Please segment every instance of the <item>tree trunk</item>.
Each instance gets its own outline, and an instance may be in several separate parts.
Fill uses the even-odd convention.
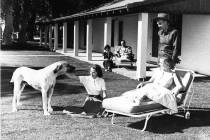
[[[6,45],[8,45],[12,43],[12,39],[13,25],[13,16],[11,11],[9,11],[6,13],[5,20],[5,27],[3,35],[3,43]]]
[[[27,22],[25,19],[23,22],[22,20],[20,24],[19,27],[20,25],[19,39],[18,38],[19,43],[25,43],[27,39],[26,33],[27,31],[27,23],[25,22]]]
[[[36,14],[32,14],[32,15],[29,20],[28,23],[27,32],[27,36],[28,40],[33,40],[33,38],[35,31],[35,23],[34,25],[36,18]]]

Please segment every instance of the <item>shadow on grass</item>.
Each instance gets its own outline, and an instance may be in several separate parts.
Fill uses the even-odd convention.
[[[124,68],[132,71],[136,71],[136,66],[126,65],[120,65],[118,66],[114,66],[113,69],[116,68]]]
[[[45,46],[40,46],[36,44],[28,43],[23,43],[13,42],[13,43],[8,46],[9,45],[6,45],[2,44],[1,49],[2,50],[10,50],[21,51],[25,50],[30,51],[36,51],[34,50],[39,51],[49,51],[49,48],[43,47]]]
[[[136,71],[137,69],[137,67],[136,66],[126,65],[122,65],[118,66],[114,66],[114,68],[124,68],[132,71]],[[152,71],[152,69],[159,67],[157,66],[147,66],[146,69],[146,71]]]
[[[65,107],[61,106],[52,106],[54,112],[58,111],[61,112],[64,110],[66,110],[72,113],[79,114],[83,112],[83,108],[79,106],[69,106]],[[42,111],[43,109],[42,110],[42,105],[38,104],[28,105],[24,104],[23,106],[19,107],[19,110],[37,110]],[[56,113],[56,115],[60,115],[60,113]]]
[[[191,115],[191,119],[187,120],[183,117],[178,116],[174,115],[164,115],[150,118],[150,119],[148,122],[148,124],[146,130],[147,131],[160,134],[169,134],[177,132],[182,133],[184,132],[182,131],[191,127],[201,127],[210,126],[210,118],[209,120],[210,112],[210,108],[204,109],[205,108],[201,109],[197,108],[192,111],[190,111]],[[143,128],[145,119],[141,121],[135,122],[134,123],[130,123],[127,127],[139,130]]]
[[[194,82],[198,83],[201,82],[210,82],[210,76],[205,76],[207,77],[195,77]]]
[[[78,81],[75,81],[75,79],[70,79],[65,76],[60,76],[56,78],[58,80],[55,86],[54,92],[54,96],[58,95],[71,94],[77,94],[85,92],[85,88],[79,83],[79,79]],[[8,97],[13,96],[13,88],[14,84],[12,83],[10,83],[11,78],[14,71],[17,67],[0,67],[1,75],[1,84],[0,82],[1,88],[1,97]],[[31,86],[27,85],[22,93],[26,96],[23,100],[26,100],[40,96],[41,96],[41,92],[34,89]],[[34,67],[32,68],[37,70],[42,68],[44,67]],[[22,101],[22,97],[21,99]]]
[[[63,111],[65,108],[65,110],[73,113],[78,114],[82,113],[84,110],[81,106],[69,106],[63,107],[57,106],[53,106],[53,110],[56,111]]]

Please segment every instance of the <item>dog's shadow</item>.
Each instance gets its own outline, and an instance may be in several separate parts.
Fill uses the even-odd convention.
[[[75,114],[79,114],[83,112],[84,111],[83,107],[79,106],[68,106],[64,107],[58,106],[53,106],[53,110],[57,112],[63,112],[63,109],[64,110]],[[61,113],[63,114],[65,113]]]
[[[67,114],[63,112],[64,110],[72,113],[73,114],[79,114],[83,112],[83,110],[84,112],[83,107],[79,106],[69,106],[65,107],[61,106],[52,106],[53,110],[53,111],[52,115],[65,115]],[[17,108],[20,110],[31,110],[36,111],[34,110],[39,111],[43,111],[42,106],[43,105],[34,104],[32,105],[24,104],[21,106]]]

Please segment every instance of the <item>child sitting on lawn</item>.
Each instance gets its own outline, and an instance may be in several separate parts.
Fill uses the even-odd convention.
[[[80,114],[76,113],[65,110],[63,110],[63,113],[65,113],[71,116],[72,117],[79,117],[88,118],[101,117],[101,113],[103,112],[102,104],[101,106],[103,99],[107,96],[106,94],[106,90],[105,81],[103,78],[103,73],[100,65],[94,64],[95,65],[91,66],[89,75],[81,76],[81,75],[79,76],[76,72],[76,75],[71,75],[71,78],[79,78],[80,81],[84,86],[87,92],[87,96],[85,100],[82,108],[83,110],[83,112],[79,113]]]
[[[103,52],[104,60],[103,65],[105,69],[105,71],[107,71],[111,72],[113,67],[113,62],[112,57],[113,59],[113,52],[112,54],[111,49],[109,45],[106,45],[104,48],[104,54]]]

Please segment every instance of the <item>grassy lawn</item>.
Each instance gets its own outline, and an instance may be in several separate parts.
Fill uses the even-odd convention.
[[[110,118],[95,118],[91,119],[79,118],[73,118],[62,113],[63,109],[78,111],[82,105],[86,95],[86,92],[84,88],[77,79],[68,79],[65,77],[58,78],[54,93],[52,99],[52,104],[54,111],[51,116],[43,116],[41,97],[40,92],[35,90],[30,87],[26,87],[21,98],[23,105],[19,107],[20,110],[16,113],[11,113],[11,109],[13,84],[9,83],[10,79],[15,68],[14,66],[27,65],[35,68],[42,67],[56,61],[64,59],[80,67],[88,67],[90,64],[64,56],[59,57],[49,56],[47,58],[43,56],[37,57],[8,56],[4,55],[0,57],[1,71],[1,139],[15,140],[50,139],[70,139],[74,140],[77,139],[81,140],[86,139],[129,139],[153,139],[162,140],[175,139],[182,140],[189,139],[187,140],[198,139],[210,139],[210,77],[197,77],[195,80],[193,89],[195,94],[192,101],[191,108],[191,119],[186,121],[183,117],[166,115],[152,117],[149,121],[148,126],[145,132],[140,131],[144,124],[144,119],[121,116],[116,116],[116,125],[111,125]],[[138,81],[113,73],[104,72],[104,77],[108,91],[108,97],[118,96],[125,91],[135,88]],[[29,52],[22,51],[26,56]],[[38,54],[41,52],[32,52]],[[9,52],[7,52],[13,54],[15,53]]]

